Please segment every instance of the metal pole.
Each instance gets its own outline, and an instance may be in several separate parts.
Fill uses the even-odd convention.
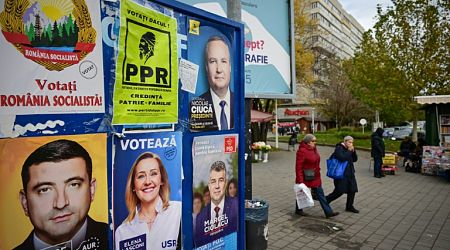
[[[277,103],[277,99],[275,99],[275,147],[278,148],[279,148],[278,131],[278,114]]]
[[[245,127],[246,139],[245,152],[247,156],[245,163],[245,199],[252,199],[252,161],[251,138],[251,99],[247,98],[245,100]],[[236,21],[241,22],[241,0],[227,0],[227,17],[231,19]]]
[[[315,108],[312,108],[312,132],[314,135],[315,131]]]

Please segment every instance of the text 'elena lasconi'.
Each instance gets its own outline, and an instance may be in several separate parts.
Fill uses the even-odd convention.
[[[121,146],[122,150],[129,150],[127,149],[136,150],[149,149],[160,148],[171,147],[175,147],[177,146],[175,137],[173,136],[169,138],[168,137],[162,138],[153,138],[131,139],[127,139],[121,140]]]

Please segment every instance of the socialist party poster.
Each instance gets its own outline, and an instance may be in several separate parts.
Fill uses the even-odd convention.
[[[82,0],[78,1],[63,0],[59,1],[32,1],[2,0],[0,4],[0,46],[2,53],[0,60],[0,87],[0,115],[54,114],[71,113],[101,113],[105,111],[103,62],[102,57],[102,39],[99,1]]]
[[[194,249],[233,249],[237,248],[238,215],[237,179],[238,173],[238,150],[237,152],[238,134],[226,134],[224,135],[202,136],[194,138],[192,147],[193,169],[193,221]]]
[[[181,185],[182,181],[181,169],[182,155],[181,132],[163,132],[157,133],[126,134],[124,138],[114,138],[115,151],[113,171],[113,194],[114,240],[115,249],[121,250],[130,249],[175,249],[180,242],[179,237],[181,221],[182,205]]]
[[[177,21],[173,18],[135,3],[130,0],[121,1],[118,57],[116,67],[116,79],[113,99],[114,105],[113,124],[136,124],[159,123],[176,123],[178,119],[178,67],[177,44]]]

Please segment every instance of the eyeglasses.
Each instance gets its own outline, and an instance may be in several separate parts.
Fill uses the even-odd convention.
[[[317,140],[313,140],[310,142],[317,142]]]

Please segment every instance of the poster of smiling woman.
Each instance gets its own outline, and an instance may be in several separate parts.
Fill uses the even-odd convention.
[[[124,138],[115,138],[115,151],[113,171],[113,206],[115,235],[114,239],[115,249],[119,250],[132,249],[175,249],[180,244],[181,204],[181,132],[167,132],[161,133],[126,134]]]
[[[0,146],[0,212],[0,249],[108,249],[108,213],[108,205],[106,159],[106,134],[89,134],[87,135],[59,136],[49,136],[11,139],[0,139]]]

